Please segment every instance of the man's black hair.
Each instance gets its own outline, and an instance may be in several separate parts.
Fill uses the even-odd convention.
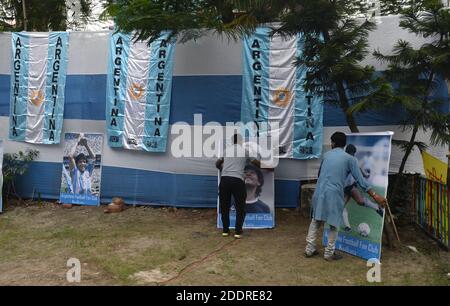
[[[86,155],[82,153],[80,153],[76,156],[75,161],[75,162],[77,165],[79,161],[84,160],[87,162],[87,160],[88,160]]]
[[[256,190],[256,196],[259,196],[262,190],[262,186],[264,185],[264,177],[262,172],[260,168],[252,164],[247,164],[244,169],[244,171],[245,171],[249,170],[254,172],[257,174],[259,185]]]
[[[349,154],[353,156],[354,156],[357,150],[355,146],[352,144],[348,144],[346,147],[345,151]]]
[[[239,135],[240,134],[236,133],[233,135],[233,144],[237,144],[238,143]]]
[[[344,133],[340,132],[336,132],[331,136],[331,140],[335,145],[337,147],[344,148],[346,145],[346,136]]]

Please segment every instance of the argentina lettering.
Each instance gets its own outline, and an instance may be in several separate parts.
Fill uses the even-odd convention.
[[[142,150],[152,152],[165,152],[167,143],[169,123],[173,60],[175,45],[169,41],[167,32],[149,45],[145,42],[133,42],[130,34],[116,33],[111,36],[109,67],[107,90],[107,102],[106,115],[107,121],[108,143],[111,147],[121,147],[133,150]]]
[[[56,123],[55,112],[57,106],[58,90],[58,86],[59,74],[61,63],[61,54],[63,46],[62,40],[59,36],[57,39],[54,56],[52,60],[53,60],[51,78],[51,100],[53,103],[51,106],[51,115],[46,118],[46,122],[48,122],[49,140],[54,142],[55,138]]]
[[[256,128],[256,134],[259,138],[259,131],[260,127],[259,123],[260,117],[260,111],[259,107],[262,100],[261,98],[262,92],[262,85],[261,81],[262,75],[261,52],[261,47],[260,43],[258,39],[254,39],[252,46],[252,57],[253,63],[252,67],[254,76],[253,79],[254,96],[253,100],[255,109],[254,114],[255,119],[254,121]]]
[[[13,140],[41,144],[59,144],[63,124],[64,102],[64,92],[66,77],[68,42],[69,34],[65,32],[51,32],[49,33],[12,33],[12,53],[13,57],[11,85],[10,124],[9,138]],[[44,59],[40,61],[32,60],[37,58]]]
[[[20,125],[18,121],[18,115],[17,111],[21,105],[17,105],[23,103],[19,95],[20,87],[20,78],[22,66],[21,63],[21,55],[23,47],[19,36],[14,42],[13,38],[13,61],[14,59],[13,66],[13,86],[12,84],[13,92],[11,118],[12,124],[10,124],[11,128],[10,133],[10,138],[14,138],[18,136],[17,130]],[[20,128],[23,129],[23,127]]]
[[[323,120],[323,102],[317,97],[304,91],[302,86],[306,71],[303,67],[295,65],[296,59],[302,55],[302,41],[300,36],[284,37],[276,35],[272,36],[269,28],[257,28],[255,32],[244,39],[243,64],[243,96],[241,110],[241,119],[244,124],[254,123],[254,136],[260,137],[263,133],[271,138],[278,137],[278,157],[283,158],[308,159],[320,157],[322,150]],[[280,128],[272,129],[273,123],[277,123]]]
[[[123,40],[121,36],[118,36],[115,42],[114,51],[114,58],[113,63],[114,67],[113,70],[114,71],[113,76],[113,104],[111,108],[110,123],[110,127],[117,127],[119,118],[119,104],[120,102],[119,91],[121,80],[121,68],[122,60],[123,44]]]

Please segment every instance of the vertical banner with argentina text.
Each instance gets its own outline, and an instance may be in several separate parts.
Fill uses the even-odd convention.
[[[243,96],[241,110],[241,120],[247,126],[252,125],[255,130],[253,134],[259,137],[265,135],[272,137],[278,137],[278,147],[279,158],[311,159],[320,157],[322,149],[323,125],[323,103],[319,98],[304,91],[302,86],[306,71],[303,67],[295,65],[296,59],[302,56],[303,43],[300,36],[282,37],[277,35],[271,36],[269,28],[258,28],[253,35],[244,38],[243,65]]]
[[[371,197],[359,187],[351,174],[348,174],[344,186],[344,208],[341,225],[336,243],[336,249],[340,250],[367,260],[372,259],[380,260],[381,256],[382,236],[385,212],[383,208],[373,201]],[[348,154],[353,155],[358,161],[362,175],[376,193],[382,196],[386,197],[388,185],[388,177],[391,152],[391,143],[393,132],[378,132],[376,133],[369,133],[347,134],[347,144],[345,150]],[[323,244],[327,246],[328,228],[324,232]]]
[[[10,117],[9,140],[22,141],[39,144],[59,144],[63,122],[64,106],[64,93],[68,58],[67,54],[68,50],[69,33],[65,32],[35,33],[20,32],[22,33],[12,33],[12,65],[10,103]]]
[[[121,147],[133,150],[142,150],[152,152],[166,152],[169,124],[173,61],[175,44],[167,39],[170,34],[166,33],[149,45],[148,42],[133,42],[131,34],[115,33],[111,35],[110,44],[109,67],[107,81],[107,96],[106,119],[109,147]]]

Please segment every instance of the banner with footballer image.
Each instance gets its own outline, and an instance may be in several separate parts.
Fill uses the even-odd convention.
[[[345,206],[340,227],[335,249],[366,259],[376,259],[380,260],[381,255],[382,237],[385,213],[385,209],[381,208],[378,204],[374,202],[368,194],[358,187],[353,177],[349,174],[345,183],[344,194]],[[347,144],[345,148],[346,152],[352,155],[358,160],[363,176],[372,187],[373,191],[382,196],[386,197],[387,193],[388,183],[389,164],[391,153],[391,143],[393,132],[381,132],[379,133],[363,133],[347,134]],[[323,244],[327,245],[327,239],[328,229],[326,228],[324,234]]]

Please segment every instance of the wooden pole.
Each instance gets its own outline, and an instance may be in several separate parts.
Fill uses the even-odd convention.
[[[387,201],[386,203],[386,207],[388,211],[390,220],[391,220],[394,231],[398,241],[400,242],[398,243],[401,243],[395,223],[393,216],[391,212],[390,207]]]
[[[28,19],[27,21],[26,8],[26,0],[22,0],[23,17],[24,27],[24,31],[27,31],[27,23]]]

